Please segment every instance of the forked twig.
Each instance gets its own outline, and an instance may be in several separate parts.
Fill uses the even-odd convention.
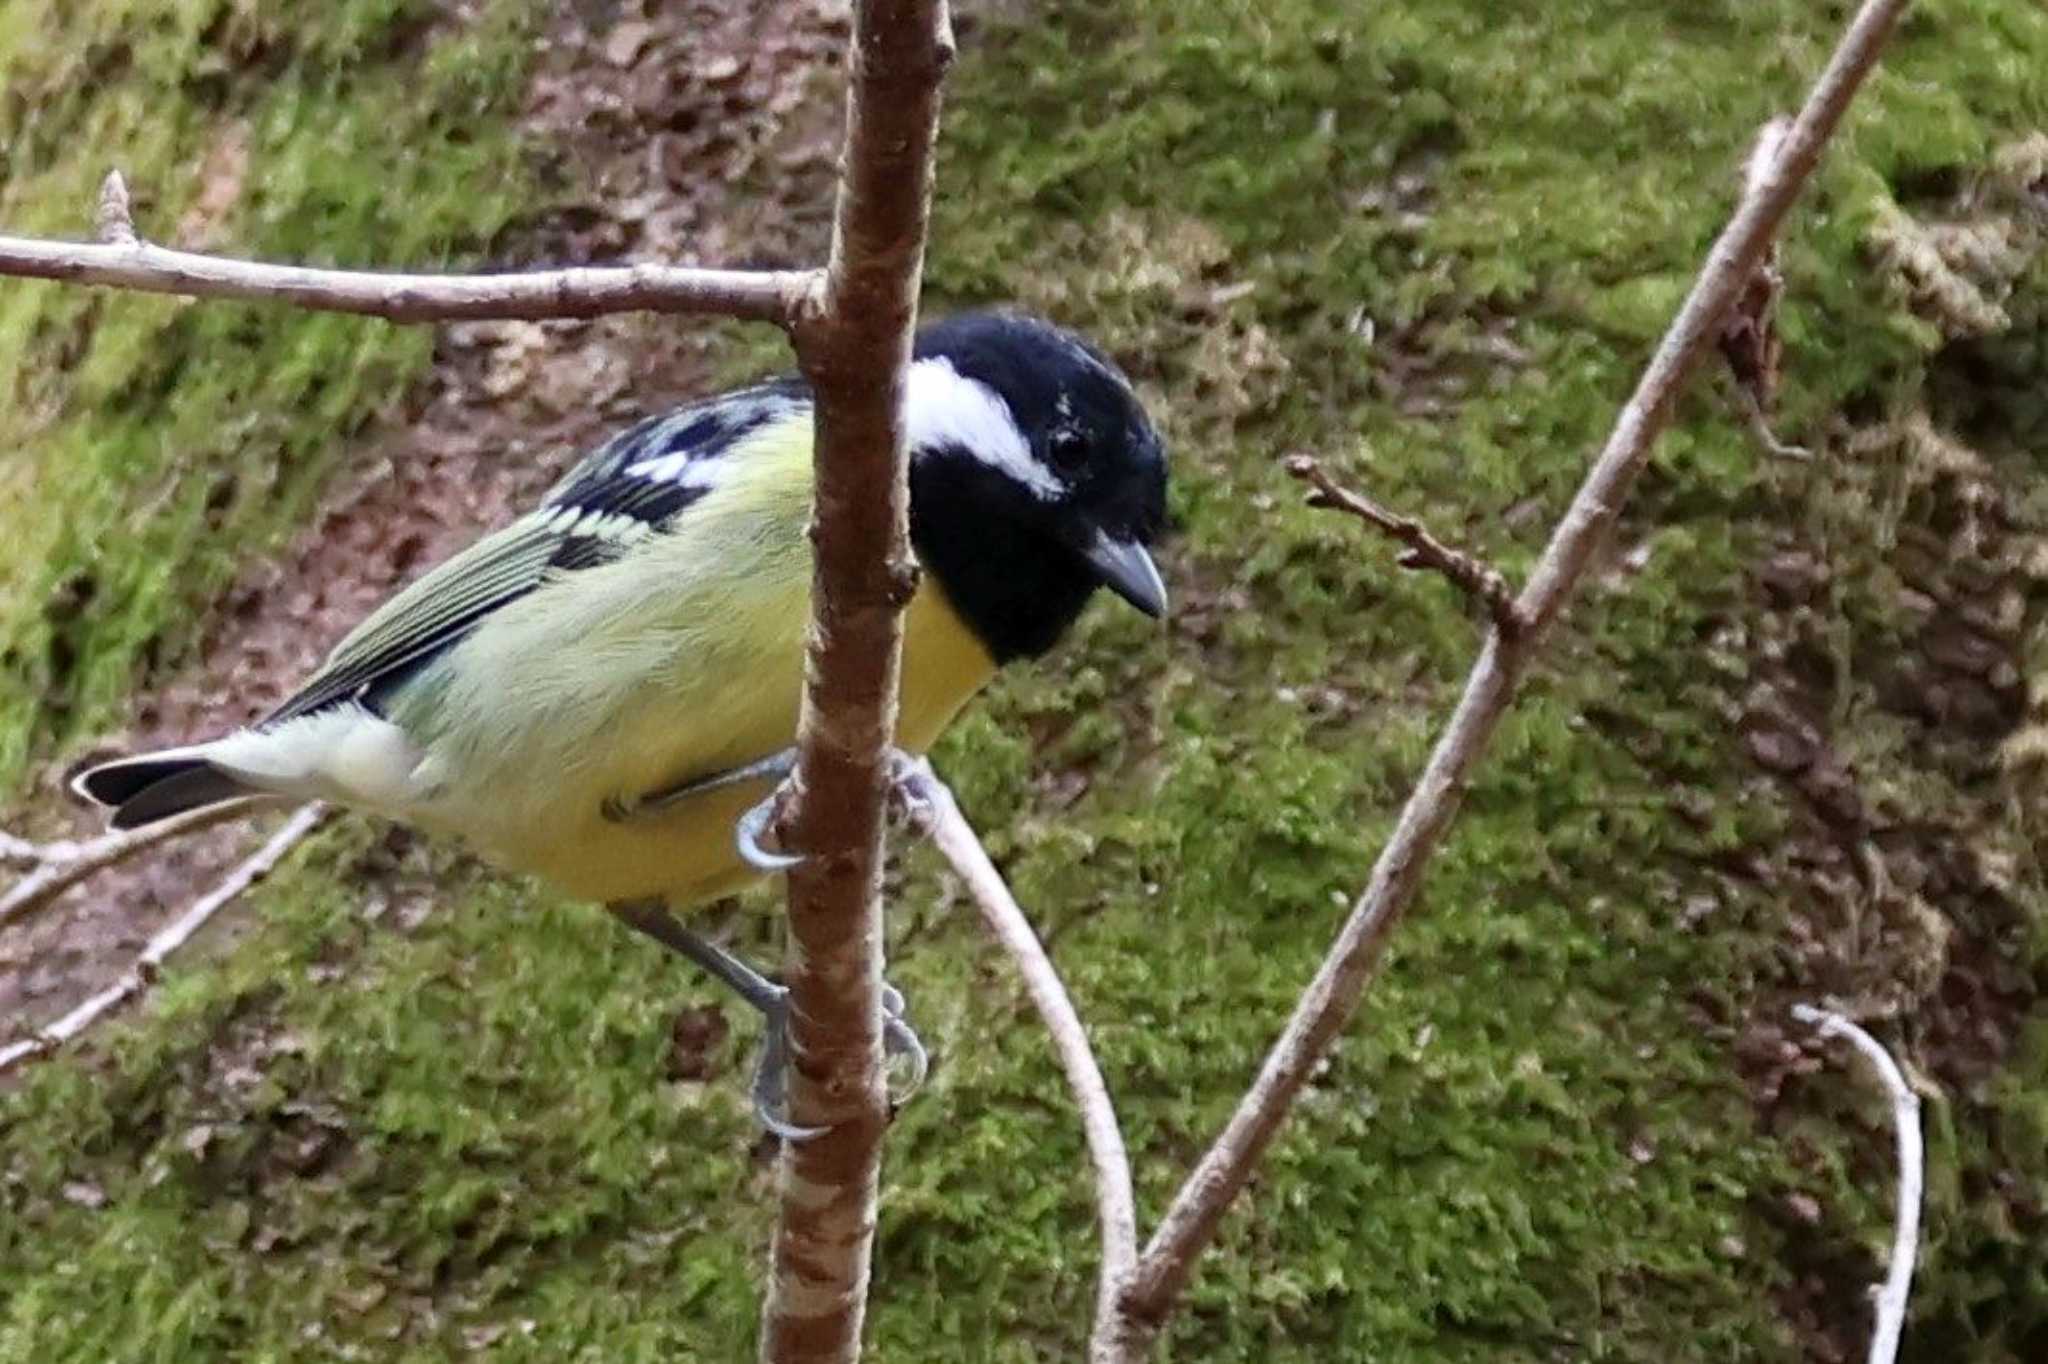
[[[1243,1189],[1314,1071],[1354,1012],[1458,807],[1460,797],[1541,642],[1581,583],[1671,414],[1678,392],[1719,331],[1889,36],[1907,0],[1865,0],[1783,138],[1755,169],[1736,208],[1516,602],[1521,631],[1491,630],[1457,704],[1355,905],[1244,1098],[1173,1200],[1144,1251],[1115,1312],[1097,1323],[1090,1354],[1098,1364],[1136,1361],[1175,1304],[1234,1198]]]
[[[1519,633],[1525,623],[1518,613],[1512,586],[1501,572],[1474,556],[1438,541],[1420,521],[1395,513],[1368,497],[1339,485],[1308,455],[1294,455],[1285,460],[1284,469],[1293,477],[1313,486],[1306,502],[1312,506],[1344,511],[1366,522],[1407,547],[1396,561],[1405,569],[1434,571],[1483,604],[1500,632],[1511,637]]]
[[[215,915],[218,911],[275,868],[291,848],[316,829],[329,813],[327,808],[315,802],[300,808],[255,852],[238,864],[223,880],[152,937],[132,967],[120,979],[31,1036],[0,1048],[0,1073],[31,1057],[47,1054],[77,1036],[120,1004],[142,995],[159,980],[163,963]]]
[[[254,797],[197,809],[137,829],[111,832],[91,839],[36,844],[0,831],[0,864],[23,868],[27,873],[0,895],[0,927],[24,920],[52,903],[78,882],[147,848],[246,815],[268,802]]]

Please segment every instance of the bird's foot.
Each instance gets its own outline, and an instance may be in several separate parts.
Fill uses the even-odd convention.
[[[804,859],[801,855],[787,853],[764,846],[763,839],[769,834],[780,811],[788,786],[785,778],[768,796],[745,811],[736,822],[734,830],[735,846],[741,860],[758,871],[770,874],[784,873],[801,864]]]
[[[782,780],[771,794],[742,814],[735,826],[735,845],[742,860],[756,869],[771,874],[786,872],[802,862],[802,857],[765,846],[764,841],[778,815],[789,777],[795,768],[795,749],[789,749],[737,772],[747,778],[775,775]],[[931,808],[924,783],[933,777],[928,758],[891,747],[887,754],[889,812],[911,828],[927,829]],[[734,774],[724,774],[709,781],[722,785],[740,778]],[[705,789],[708,783],[695,783],[688,791]]]
[[[898,823],[920,834],[928,834],[936,811],[931,788],[937,778],[928,757],[893,748],[888,752],[888,812]]]
[[[764,1009],[764,1039],[750,1088],[758,1120],[771,1133],[789,1143],[808,1141],[822,1134],[827,1128],[795,1124],[788,1119],[787,1099],[790,1049],[788,1038],[788,991],[782,988],[777,998]],[[884,1060],[892,1068],[900,1060],[906,1073],[902,1088],[891,1087],[889,1098],[893,1107],[907,1101],[922,1084],[929,1071],[929,1053],[904,1017],[906,1002],[900,991],[885,983],[882,988]]]

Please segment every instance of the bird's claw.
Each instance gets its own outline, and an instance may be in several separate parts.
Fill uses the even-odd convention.
[[[890,1061],[901,1058],[907,1062],[908,1073],[905,1085],[900,1091],[892,1088],[889,1096],[892,1105],[900,1105],[910,1099],[922,1085],[929,1072],[929,1054],[918,1035],[905,1018],[907,1006],[905,998],[899,990],[885,982],[882,988],[884,1058],[886,1067]]]
[[[751,1084],[751,1092],[757,1118],[767,1131],[784,1141],[793,1144],[809,1141],[829,1130],[825,1127],[798,1125],[787,1120],[787,1084],[789,1068],[788,1015],[788,993],[785,988],[772,1006],[764,1010],[764,1029],[762,1045]]]
[[[789,1063],[788,1016],[788,993],[786,989],[764,1010],[764,1040],[750,1089],[758,1119],[765,1129],[785,1142],[802,1143],[823,1134],[828,1128],[795,1124],[786,1117]],[[882,988],[884,1064],[900,1059],[907,1061],[907,1084],[899,1090],[892,1087],[889,1097],[892,1106],[903,1104],[919,1089],[929,1072],[929,1053],[904,1016],[907,1003],[899,990],[885,983]]]
[[[925,830],[931,819],[931,803],[924,783],[933,775],[928,758],[891,747],[887,753],[889,807],[892,814],[914,829]],[[786,873],[805,859],[772,849],[764,845],[778,811],[784,788],[779,785],[770,795],[743,813],[735,823],[735,845],[742,862],[766,874]],[[776,770],[786,775],[794,756],[778,755]],[[766,763],[742,770],[751,775],[765,774],[769,769]]]
[[[744,812],[735,823],[735,845],[742,862],[769,875],[786,872],[803,862],[802,857],[771,850],[762,845],[762,839],[768,832],[778,810],[783,788],[779,787],[767,797]]]
[[[888,755],[888,797],[890,813],[913,830],[928,833],[934,811],[928,783],[936,778],[927,757],[892,748]]]

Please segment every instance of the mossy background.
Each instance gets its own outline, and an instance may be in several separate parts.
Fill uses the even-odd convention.
[[[1918,4],[1787,233],[1783,431],[1821,448],[1810,465],[1762,456],[1709,381],[1688,397],[1596,583],[1498,741],[1383,979],[1227,1229],[1162,1353],[1174,1359],[1784,1360],[1858,1353],[1891,1214],[1884,1114],[1851,1064],[1761,1063],[1788,1000],[1828,995],[1876,1016],[1926,1083],[1932,1174],[1908,1359],[2000,1364],[2048,1355],[2048,1013],[2027,683],[2037,655],[2048,273],[2027,237],[2025,137],[2048,130],[2048,17],[2030,0]],[[1721,220],[1749,137],[1817,72],[1844,15],[1792,0],[1534,5],[1062,0],[970,15],[947,118],[929,288],[936,306],[1018,299],[1097,335],[1146,386],[1176,451],[1171,629],[1104,607],[1056,657],[993,688],[937,755],[1065,968],[1118,1097],[1152,1214],[1234,1101],[1370,864],[1478,641],[1462,604],[1337,517],[1303,509],[1278,457],[1301,449],[1517,573],[1527,568]],[[149,1005],[0,1096],[0,1360],[735,1359],[751,1351],[771,1185],[744,1102],[745,1023],[712,1081],[669,1079],[677,1007],[713,995],[594,913],[434,851],[399,855],[443,882],[442,908],[400,932],[366,909],[393,859],[382,830],[343,823],[250,897],[232,950],[185,958]],[[0,771],[18,780],[123,723],[130,696],[187,664],[238,561],[275,553],[434,361],[430,335],[354,320],[21,285],[0,287],[0,487]],[[108,164],[130,172],[146,232],[189,211],[220,140],[245,129],[248,170],[216,236],[262,257],[417,265],[476,261],[564,196],[517,116],[546,9],[500,2],[460,20],[407,0],[131,5],[0,4],[0,220],[17,232],[76,233]],[[1026,1360],[1079,1354],[1095,1258],[1081,1142],[1049,1050],[1005,967],[924,852],[911,851],[894,895],[892,967],[940,1064],[892,1133],[871,1323],[877,1359]],[[2009,599],[1989,715],[1929,704],[1891,664],[1925,642],[1903,585],[1940,605]],[[1788,708],[1851,780],[1854,819],[1756,756]],[[1840,892],[1829,879],[1846,826],[1892,864],[1899,889]],[[1913,254],[1936,226],[1975,232],[2004,212],[2006,255]],[[1790,606],[1759,568],[1796,552],[1825,583]],[[1974,287],[1992,313],[1959,322],[1941,300]],[[750,333],[725,356],[735,372],[776,352]],[[743,917],[742,939],[772,952],[773,917]]]

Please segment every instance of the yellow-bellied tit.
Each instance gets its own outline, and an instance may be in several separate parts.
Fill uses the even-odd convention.
[[[769,795],[796,732],[810,594],[813,404],[807,385],[788,377],[697,401],[631,427],[583,460],[528,514],[472,545],[395,595],[351,632],[296,694],[256,725],[210,741],[109,762],[81,774],[75,787],[129,829],[205,805],[255,795],[330,801],[461,838],[504,868],[536,874],[570,895],[608,903],[621,918],[709,968],[769,1015],[768,1042],[754,1091],[765,1121],[779,1130],[782,990],[672,919],[670,912],[735,892],[776,864],[734,839],[735,822]],[[1156,618],[1167,595],[1147,548],[1163,528],[1166,472],[1161,442],[1127,381],[1102,354],[1076,336],[1024,316],[980,312],[934,323],[919,334],[905,392],[912,544],[926,571],[906,612],[898,747],[921,754],[1000,665],[1048,651],[1101,586]],[[920,1067],[922,1055],[893,995],[888,1041]]]

